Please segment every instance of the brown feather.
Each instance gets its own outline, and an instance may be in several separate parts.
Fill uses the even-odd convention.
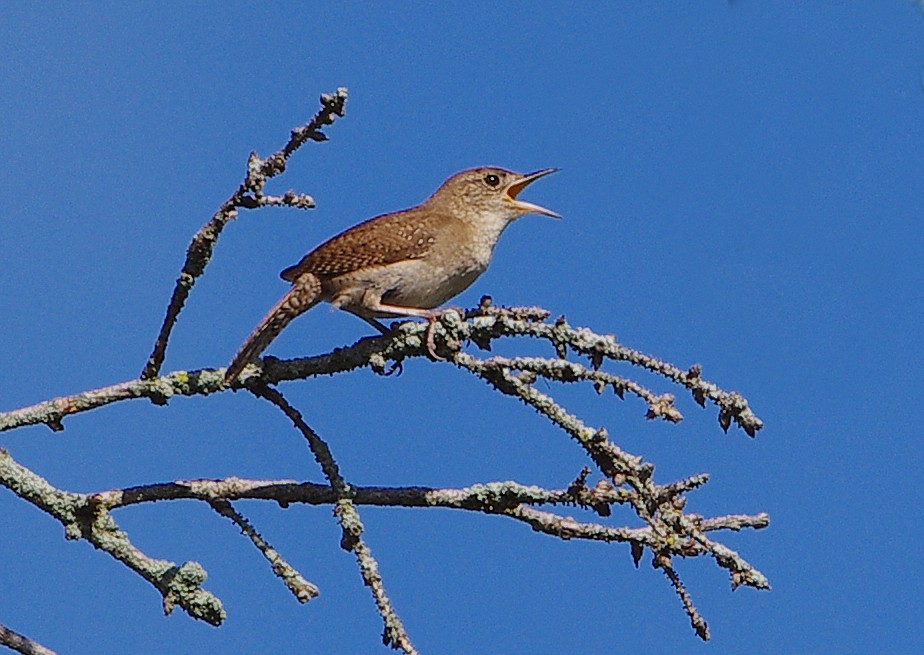
[[[291,281],[308,272],[324,277],[348,273],[364,268],[384,265],[404,260],[424,257],[431,249],[443,225],[452,219],[448,216],[435,214],[431,211],[422,211],[420,206],[403,211],[382,215],[359,224],[333,237],[310,252],[297,264],[282,271],[281,278]]]
[[[312,307],[321,300],[321,282],[315,275],[309,273],[299,276],[292,287],[273,307],[247,338],[227,368],[224,381],[232,382],[248,364],[257,358],[292,320]]]

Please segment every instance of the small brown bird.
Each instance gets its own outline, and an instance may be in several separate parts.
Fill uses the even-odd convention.
[[[315,248],[297,264],[282,271],[281,277],[294,284],[250,334],[227,368],[225,382],[233,381],[247,365],[259,356],[288,323],[321,301],[326,301],[363,319],[384,333],[390,332],[376,319],[407,316],[425,318],[432,324],[441,314],[435,308],[469,287],[487,268],[500,235],[511,222],[525,214],[534,213],[560,218],[558,214],[538,205],[516,199],[518,195],[528,184],[558,169],[544,169],[525,175],[499,168],[483,167],[460,172],[450,177],[427,199],[416,207],[375,217],[346,230]],[[431,332],[428,348],[434,356]]]

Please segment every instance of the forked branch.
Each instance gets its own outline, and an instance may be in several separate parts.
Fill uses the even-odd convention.
[[[150,379],[157,376],[163,363],[170,334],[192,288],[210,261],[217,241],[225,226],[237,217],[239,208],[252,209],[269,206],[287,206],[305,209],[314,208],[315,202],[310,196],[289,191],[282,196],[264,196],[264,188],[269,179],[284,172],[289,157],[305,143],[309,141],[321,142],[328,139],[321,129],[325,126],[333,124],[335,118],[344,116],[347,93],[346,88],[339,88],[335,93],[321,95],[321,108],[307,123],[292,130],[289,140],[281,149],[263,160],[253,151],[248,161],[247,172],[239,187],[221,206],[208,222],[196,233],[188,247],[186,259],[175,286],[151,354],[141,373],[141,379]]]
[[[164,406],[174,396],[206,395],[244,389],[267,401],[286,415],[322,469],[326,484],[287,480],[187,480],[82,494],[61,490],[0,450],[0,485],[60,521],[69,539],[85,539],[143,577],[160,592],[166,612],[178,605],[192,617],[219,625],[226,615],[219,600],[201,587],[207,574],[195,561],[180,565],[150,557],[136,548],[114,520],[113,513],[125,506],[163,500],[190,499],[201,501],[232,522],[269,563],[272,571],[302,603],[320,591],[278,553],[233,503],[241,499],[269,499],[284,508],[293,503],[330,504],[341,528],[341,547],[351,553],[383,619],[383,642],[410,655],[417,652],[386,592],[381,574],[365,537],[357,506],[443,507],[494,515],[523,523],[538,532],[559,538],[627,543],[636,566],[646,553],[671,583],[698,637],[708,639],[708,630],[676,568],[677,557],[708,556],[729,574],[732,585],[768,589],[768,580],[743,557],[714,538],[719,530],[763,529],[770,523],[767,514],[730,514],[708,518],[685,512],[686,497],[708,481],[707,473],[668,482],[656,482],[654,464],[622,449],[603,428],[592,428],[535,384],[539,379],[554,384],[589,384],[600,394],[610,388],[621,399],[627,393],[644,403],[645,417],[677,423],[683,419],[672,392],[659,393],[630,378],[604,369],[613,362],[650,372],[688,391],[697,403],[717,406],[719,424],[726,432],[733,422],[752,438],[763,426],[744,398],[704,379],[700,365],[680,367],[617,342],[615,336],[569,325],[563,317],[550,321],[548,311],[539,307],[495,307],[486,296],[478,307],[464,313],[445,311],[433,326],[409,321],[392,326],[390,334],[362,339],[351,346],[320,355],[283,361],[270,357],[248,367],[229,385],[224,380],[224,368],[160,373],[171,331],[196,280],[203,274],[223,229],[243,209],[277,206],[312,208],[315,201],[307,194],[265,195],[266,181],[284,172],[289,157],[305,142],[326,140],[322,129],[344,113],[346,89],[333,94],[321,96],[321,109],[306,124],[293,130],[287,144],[264,160],[251,153],[244,180],[192,240],[149,359],[140,378],[0,413],[0,432],[38,423],[62,431],[66,417],[139,397]],[[328,446],[276,387],[279,383],[366,368],[385,376],[417,357],[430,359],[433,354],[540,413],[582,448],[590,463],[576,476],[562,471],[565,488],[549,489],[508,481],[486,482],[456,489],[413,487],[367,487],[348,484]],[[548,357],[479,357],[469,343],[486,352],[500,338],[538,339],[549,345]],[[609,525],[613,505],[627,508],[636,515],[632,525]],[[22,644],[21,653],[32,644],[0,626],[0,644]],[[584,509],[593,521],[580,521],[561,512],[565,506]]]

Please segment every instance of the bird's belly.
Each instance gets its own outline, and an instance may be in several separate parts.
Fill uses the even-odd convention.
[[[382,302],[386,304],[427,309],[438,307],[468,288],[484,270],[470,270],[454,271],[446,275],[425,275],[405,276],[398,280],[395,285],[383,294]]]
[[[356,271],[325,280],[325,296],[336,306],[348,309],[353,308],[368,311],[369,303],[379,299],[385,304],[403,307],[426,309],[438,307],[467,288],[487,268],[477,263],[473,266],[448,268],[419,260],[406,260],[375,268]]]

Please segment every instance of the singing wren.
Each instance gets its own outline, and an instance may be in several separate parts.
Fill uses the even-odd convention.
[[[469,287],[487,268],[500,235],[512,221],[530,212],[560,218],[558,214],[541,206],[517,199],[520,192],[534,181],[558,169],[548,168],[524,175],[500,168],[482,167],[463,171],[451,176],[426,200],[412,208],[375,217],[348,229],[318,246],[294,265],[282,271],[281,277],[293,285],[267,314],[247,338],[227,368],[225,382],[233,381],[248,363],[256,359],[291,321],[320,302],[326,301],[363,319],[384,333],[389,332],[376,318],[421,317],[433,323],[439,316],[437,307]],[[428,342],[429,351],[434,355],[432,340]]]

